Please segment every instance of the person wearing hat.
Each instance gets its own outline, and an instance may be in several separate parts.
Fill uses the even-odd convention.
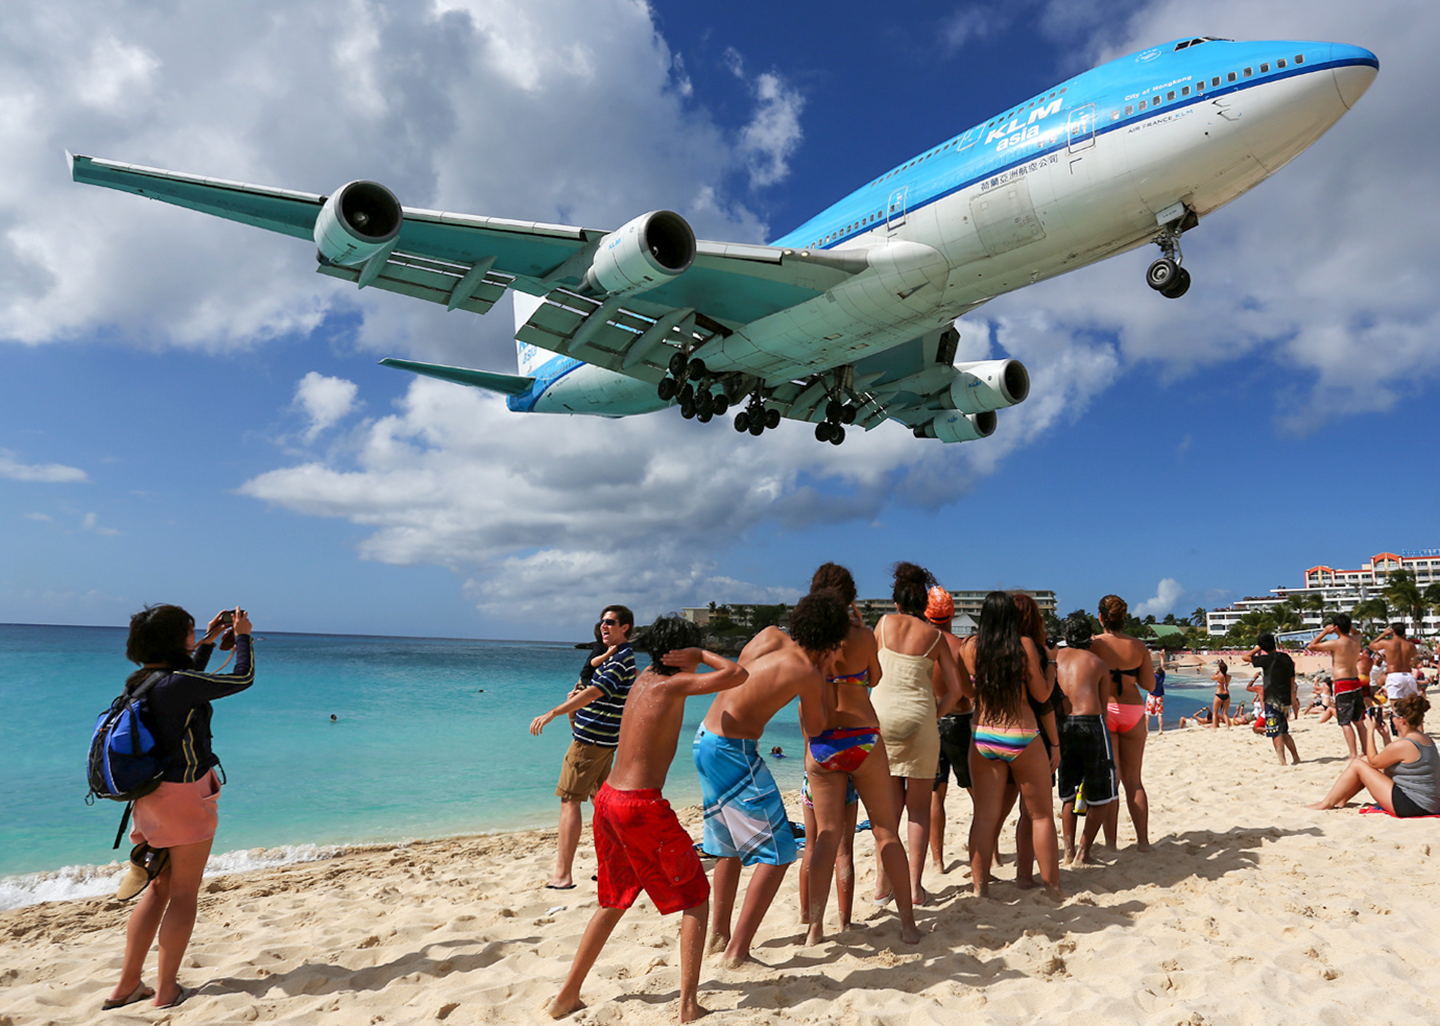
[[[972,737],[973,703],[962,691],[961,698],[951,712],[939,718],[940,759],[932,790],[929,846],[932,862],[939,871],[944,872],[945,800],[951,775],[959,786],[970,792],[969,753]],[[961,652],[964,642],[953,634],[954,600],[948,590],[938,584],[928,589],[925,620],[938,629],[956,664],[958,674],[968,678]],[[933,672],[933,681],[937,688],[944,687],[938,662]]]

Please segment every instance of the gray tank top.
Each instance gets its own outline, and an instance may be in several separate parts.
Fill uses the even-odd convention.
[[[1416,804],[1431,813],[1440,812],[1440,755],[1435,744],[1424,746],[1412,740],[1420,753],[1420,758],[1414,763],[1395,763],[1392,779]]]

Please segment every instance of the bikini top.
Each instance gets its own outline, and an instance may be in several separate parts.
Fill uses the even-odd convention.
[[[865,687],[870,687],[868,666],[857,673],[851,674],[844,674],[825,677],[828,683]]]
[[[1109,671],[1113,681],[1118,685],[1123,685],[1123,677],[1127,676],[1136,677],[1137,684],[1142,666],[1138,664],[1134,669],[1113,669]]]

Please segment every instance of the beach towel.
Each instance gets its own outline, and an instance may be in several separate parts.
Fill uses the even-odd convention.
[[[1362,814],[1382,814],[1394,818],[1418,819],[1423,818],[1440,818],[1440,814],[1436,814],[1408,817],[1397,817],[1381,806],[1373,803],[1360,806],[1358,811]]]

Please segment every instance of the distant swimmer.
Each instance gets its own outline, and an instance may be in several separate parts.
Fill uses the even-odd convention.
[[[336,714],[331,714],[329,718],[331,722],[338,722],[338,718]]]

